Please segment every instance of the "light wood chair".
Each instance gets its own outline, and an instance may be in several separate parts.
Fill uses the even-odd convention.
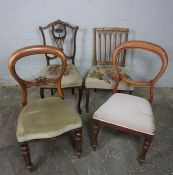
[[[89,103],[90,89],[105,89],[109,90],[113,89],[113,88],[115,84],[113,76],[113,72],[112,57],[114,49],[118,47],[121,43],[125,42],[128,40],[128,36],[129,30],[124,28],[110,27],[111,28],[105,27],[103,28],[94,28],[93,31],[93,56],[94,66],[90,69],[85,81],[86,97],[86,112],[89,112]],[[126,51],[124,51],[119,57],[119,67],[121,67],[122,72],[127,72],[126,68],[125,70]],[[118,90],[123,91],[127,91],[132,94],[133,88],[133,87],[123,82],[119,84]]]
[[[151,104],[153,97],[153,89],[156,83],[165,71],[168,63],[167,53],[159,46],[152,43],[141,41],[129,41],[120,45],[115,51],[113,55],[114,74],[116,83],[114,89],[114,94],[95,112],[93,116],[92,135],[92,144],[93,150],[96,150],[97,142],[97,138],[99,131],[99,127],[103,125],[104,126],[116,129],[127,133],[136,135],[144,138],[144,140],[141,153],[138,158],[139,163],[142,164],[145,159],[146,154],[150,146],[152,141],[155,134],[155,129],[154,118]],[[120,75],[118,67],[118,55],[123,51],[127,49],[140,49],[152,52],[156,54],[161,60],[161,64],[160,71],[156,75],[151,81],[143,82],[137,81],[130,79],[124,75]],[[148,100],[143,98],[127,94],[116,93],[120,82],[123,82],[121,81],[131,84],[135,85],[149,88]]]
[[[16,137],[17,135],[17,140],[21,149],[24,160],[28,169],[32,169],[32,165],[28,143],[39,140],[48,139],[54,138],[60,135],[69,131],[74,130],[75,132],[75,145],[76,151],[78,156],[80,156],[82,151],[82,122],[80,117],[77,111],[75,111],[67,101],[63,100],[64,98],[63,92],[61,86],[61,80],[67,66],[67,60],[65,56],[62,51],[53,47],[49,46],[35,45],[37,46],[31,46],[20,49],[13,53],[9,59],[8,66],[10,73],[13,77],[18,83],[22,91],[22,102],[23,108],[21,111],[18,119]],[[24,80],[17,74],[16,69],[16,62],[21,59],[27,56],[31,55],[35,55],[38,54],[51,54],[55,56],[62,63],[61,68],[57,74],[54,78],[50,78],[40,77],[38,79],[30,80]],[[58,97],[54,97],[35,100],[27,104],[27,89],[33,86],[37,86],[51,84],[53,83],[57,85]]]
[[[82,113],[80,106],[81,101],[82,97],[82,78],[76,66],[75,65],[76,45],[76,37],[79,26],[74,26],[70,24],[60,20],[57,20],[43,27],[39,27],[43,41],[43,45],[51,45],[63,51],[67,58],[69,63],[68,62],[67,68],[63,76],[62,81],[62,88],[70,88],[72,89],[72,93],[74,96],[74,89],[77,88],[79,93],[78,104],[78,113]],[[45,56],[47,61],[47,65],[43,70],[41,74],[41,76],[48,77],[52,77],[56,76],[57,71],[59,71],[60,67],[58,64],[52,62],[56,58],[51,56],[47,54]],[[54,84],[49,84],[40,88],[40,94],[41,98],[44,98],[44,89],[50,89],[52,95],[54,94],[54,90],[56,90],[56,85]]]

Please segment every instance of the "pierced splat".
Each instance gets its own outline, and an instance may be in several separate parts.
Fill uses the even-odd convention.
[[[56,47],[63,51],[64,40],[65,40],[67,32],[66,30],[66,26],[62,24],[56,24],[58,25],[53,25],[52,28],[52,35],[56,45]]]
[[[72,25],[67,23],[60,20],[57,20],[43,27],[40,26],[39,28],[42,36],[44,46],[45,45],[47,45],[49,40],[51,40],[53,41],[52,45],[55,47],[56,47],[64,52],[66,51],[64,51],[67,45],[68,46],[70,47],[71,53],[64,53],[67,58],[67,59],[71,59],[72,64],[75,64],[75,60],[74,62],[76,51],[76,36],[78,28],[78,26],[72,26]],[[50,64],[50,60],[54,59],[56,58],[46,54],[47,64],[48,65]],[[67,42],[64,41],[67,40],[68,37],[66,36],[71,36],[71,40],[70,40]],[[48,31],[50,35],[49,36],[46,36],[46,31]]]

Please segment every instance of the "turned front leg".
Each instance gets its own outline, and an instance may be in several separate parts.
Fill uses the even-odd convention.
[[[146,154],[148,151],[151,145],[152,139],[154,138],[144,138],[144,143],[143,141],[142,149],[141,153],[138,158],[139,163],[142,165],[145,159],[146,155]]]
[[[75,147],[77,156],[80,158],[82,151],[82,128],[78,129],[76,129],[75,132]]]
[[[93,119],[92,124],[92,141],[91,145],[94,151],[96,151],[97,142],[99,130],[99,127],[96,121]]]
[[[24,158],[27,169],[31,169],[32,168],[32,164],[30,155],[30,151],[28,145],[29,144],[24,143],[26,144],[21,144],[19,145],[22,153],[23,158]]]

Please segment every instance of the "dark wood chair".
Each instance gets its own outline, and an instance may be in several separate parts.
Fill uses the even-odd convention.
[[[104,126],[116,129],[127,133],[136,135],[144,138],[144,140],[141,153],[138,158],[139,163],[142,164],[145,159],[146,154],[149,149],[155,133],[154,117],[153,114],[151,104],[153,97],[153,89],[156,83],[165,71],[168,63],[167,53],[159,46],[152,43],[141,41],[129,41],[120,45],[115,51],[113,55],[114,74],[116,83],[114,89],[114,94],[95,112],[93,116],[92,135],[92,146],[93,150],[96,150],[97,142],[97,138],[99,131],[99,127],[103,125]],[[117,59],[119,54],[126,49],[140,49],[152,52],[156,54],[161,60],[161,64],[160,71],[156,75],[151,81],[143,82],[137,81],[130,79],[125,75],[120,75],[118,67],[118,61]],[[143,98],[127,94],[116,93],[120,82],[123,82],[121,81],[131,84],[135,85],[149,88],[148,100]]]
[[[45,139],[49,139],[54,138],[60,135],[69,131],[74,130],[75,132],[75,145],[76,151],[78,156],[80,156],[82,151],[82,122],[80,117],[77,111],[75,111],[67,101],[63,100],[64,98],[63,92],[61,86],[61,80],[64,73],[66,69],[67,64],[67,60],[63,52],[56,48],[49,46],[35,45],[37,46],[31,46],[20,49],[13,53],[9,59],[8,66],[10,73],[13,77],[18,83],[22,91],[22,101],[23,109],[22,109],[18,119],[16,136],[24,158],[27,168],[30,169],[32,168],[32,164],[30,155],[30,151],[28,145],[29,142]],[[50,78],[40,77],[38,79],[30,80],[24,80],[17,74],[16,69],[16,62],[21,59],[27,56],[31,55],[35,55],[37,54],[51,54],[55,56],[62,63],[61,68],[54,78]],[[27,104],[27,89],[33,86],[37,86],[49,84],[53,83],[57,85],[57,92],[59,97],[53,97],[35,100]]]
[[[82,78],[76,66],[75,65],[76,43],[76,37],[78,29],[78,26],[71,26],[73,25],[67,23],[60,20],[57,20],[43,27],[39,27],[42,37],[43,41],[43,45],[51,45],[63,51],[67,58],[69,63],[62,79],[62,88],[72,88],[72,94],[74,94],[74,88],[77,88],[79,92],[78,107],[79,114],[80,113],[82,113],[80,106],[81,101],[82,97]],[[60,67],[57,63],[53,63],[53,60],[56,58],[51,56],[47,54],[45,56],[47,61],[47,65],[43,70],[41,74],[41,76],[48,77],[52,77],[56,76],[57,71],[59,71]],[[56,85],[54,84],[49,84],[40,88],[40,94],[41,98],[44,98],[44,89],[51,89],[51,94],[53,95],[54,94],[54,90],[56,90]]]
[[[113,72],[112,57],[114,49],[118,47],[121,43],[125,42],[128,40],[128,36],[129,30],[124,28],[112,27],[104,27],[102,28],[94,28],[93,31],[93,56],[94,66],[90,69],[85,81],[86,97],[86,112],[89,112],[89,103],[90,89],[105,89],[109,90],[113,89],[113,88],[115,84],[113,76]],[[126,51],[124,51],[119,57],[119,67],[121,67],[121,71],[126,73],[127,75],[128,73],[126,68],[125,70]],[[134,87],[123,82],[121,82],[118,88],[118,90],[123,91],[127,91],[132,94],[133,88]]]

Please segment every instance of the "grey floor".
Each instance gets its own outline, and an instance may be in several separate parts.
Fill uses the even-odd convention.
[[[98,91],[91,94],[91,101],[90,112],[87,114],[84,109],[84,103],[85,97],[83,98],[82,105],[83,114],[81,115],[83,122],[83,150],[82,157],[79,159],[75,156],[72,144],[72,134],[67,134],[60,136],[55,141],[45,141],[30,143],[30,147],[34,169],[30,172],[25,169],[23,160],[15,136],[15,130],[18,116],[21,109],[20,101],[20,92],[18,88],[14,87],[0,87],[0,175],[30,175],[52,175],[56,174],[61,175],[154,175],[152,174],[161,175],[173,175],[173,94],[173,89],[167,88],[159,88],[155,90],[155,97],[153,103],[153,108],[157,132],[151,148],[148,153],[146,160],[142,166],[139,165],[136,159],[141,147],[141,139],[135,136],[128,135],[124,133],[106,128],[102,128],[99,137],[99,144],[96,152],[93,152],[90,146],[90,123],[93,112],[112,94],[107,91]],[[70,101],[74,107],[76,107],[77,91],[73,97],[69,91],[65,91],[66,99]],[[33,88],[30,92],[31,96],[30,101],[38,97],[39,91]],[[143,89],[137,89],[136,95],[144,96],[145,92]]]

